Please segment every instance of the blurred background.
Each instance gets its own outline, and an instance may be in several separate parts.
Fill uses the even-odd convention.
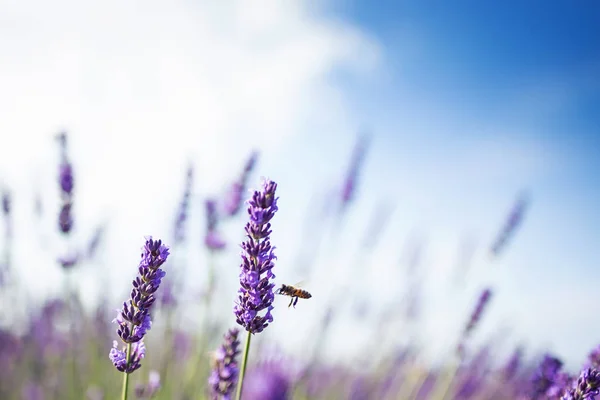
[[[273,221],[272,243],[276,248],[275,284],[300,282],[314,297],[288,309],[288,299],[276,296],[273,324],[261,334],[253,360],[268,348],[299,360],[308,360],[306,343],[321,343],[315,358],[334,365],[376,365],[402,346],[418,348],[419,360],[433,367],[451,358],[481,291],[490,286],[494,295],[470,343],[473,348],[495,342],[497,364],[504,364],[516,346],[524,346],[528,358],[550,350],[575,372],[600,340],[600,320],[595,318],[600,254],[599,174],[600,170],[600,4],[593,1],[564,2],[386,1],[147,1],[87,3],[65,0],[51,2],[1,0],[0,5],[0,188],[5,199],[2,271],[2,330],[26,337],[32,318],[50,301],[73,292],[86,316],[105,310],[106,336],[98,339],[97,386],[121,379],[107,357],[115,333],[110,321],[128,295],[146,234],[162,240],[172,248],[165,270],[175,289],[174,307],[164,306],[171,329],[193,336],[207,332],[203,320],[218,321],[207,347],[217,347],[226,328],[236,326],[232,309],[239,283],[240,247],[248,217],[245,204],[235,215],[219,215],[218,234],[224,248],[207,245],[206,199],[223,206],[235,182],[242,181],[244,201],[266,176],[278,183],[279,209]],[[161,330],[151,330],[143,375],[163,364]],[[59,185],[60,164],[71,164],[74,186],[66,201]],[[67,202],[73,223],[67,233],[59,231],[59,214]],[[19,364],[20,386],[37,379],[26,364]],[[254,153],[255,164],[245,167]]]

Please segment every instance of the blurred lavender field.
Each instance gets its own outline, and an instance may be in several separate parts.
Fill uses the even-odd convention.
[[[511,2],[503,6],[425,7],[409,2],[375,9],[361,2],[279,4],[274,2],[108,4],[88,8],[66,0],[51,7],[39,2],[2,4],[5,14],[0,48],[8,61],[0,67],[0,183],[2,231],[0,237],[0,399],[589,399],[600,398],[600,320],[595,317],[600,231],[597,148],[600,123],[594,105],[600,92],[595,66],[600,65],[600,44],[589,32],[600,20],[598,6],[573,10],[562,4],[540,9]],[[286,297],[282,284],[306,290],[309,298]],[[557,26],[570,31],[566,40]]]

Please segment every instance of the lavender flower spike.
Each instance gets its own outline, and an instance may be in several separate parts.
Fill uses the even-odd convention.
[[[245,227],[247,240],[241,244],[242,250],[239,297],[234,308],[234,313],[237,323],[245,328],[247,332],[235,399],[240,400],[243,389],[243,384],[247,363],[251,338],[253,334],[261,332],[273,321],[271,313],[274,296],[274,284],[272,280],[275,276],[272,272],[275,257],[270,242],[271,226],[270,221],[278,209],[275,195],[277,184],[267,179],[263,183],[262,189],[254,192],[248,203],[248,212],[250,220]],[[258,314],[266,309],[264,315]]]
[[[111,360],[117,369],[128,374],[136,370],[141,366],[139,362],[143,356],[145,351],[142,340],[151,326],[150,309],[156,300],[155,294],[166,272],[159,268],[163,265],[169,254],[169,249],[159,240],[155,241],[151,237],[147,237],[141,256],[141,260],[138,268],[139,274],[133,281],[133,287],[129,301],[123,303],[123,307],[113,322],[118,324],[117,333],[123,342],[127,344],[133,344],[128,360],[125,351],[118,350],[117,346],[113,346],[110,355]]]
[[[243,172],[237,181],[236,181],[231,185],[230,189],[225,198],[222,205],[225,215],[232,217],[238,213],[242,206],[242,199],[245,189],[247,180],[255,165],[258,157],[258,152],[254,150],[251,154],[245,165]]]
[[[600,394],[600,372],[594,369],[588,368],[582,372],[576,384],[575,388],[567,391],[561,398],[561,400],[582,400],[586,399],[593,400]]]
[[[233,390],[236,386],[239,369],[238,368],[237,358],[240,352],[238,348],[240,343],[238,338],[239,330],[234,328],[228,331],[224,336],[224,343],[216,352],[214,358],[214,364],[212,373],[209,378],[208,382],[211,390],[210,397],[213,400],[223,399],[228,400],[232,399]]]
[[[272,272],[275,256],[269,238],[271,231],[270,221],[278,209],[275,194],[277,183],[265,179],[262,190],[256,191],[248,202],[248,212],[250,219],[245,228],[248,238],[241,246],[243,250],[241,255],[242,259],[240,281],[239,298],[234,308],[234,312],[237,323],[244,327],[248,332],[253,334],[261,332],[273,319],[271,315],[272,305],[274,298],[274,285],[271,281],[275,276]],[[258,316],[259,311],[267,310],[264,316]]]
[[[470,334],[476,326],[481,318],[485,310],[486,306],[491,298],[492,294],[491,290],[487,287],[481,294],[475,309],[472,314],[470,320],[465,328],[464,335],[466,336]]]

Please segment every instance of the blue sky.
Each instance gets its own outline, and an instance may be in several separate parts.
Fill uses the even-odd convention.
[[[363,232],[375,207],[383,201],[396,203],[385,241],[378,247],[362,291],[376,291],[375,303],[390,304],[402,279],[396,264],[407,238],[416,230],[428,239],[424,276],[428,276],[426,337],[444,345],[439,333],[458,328],[482,285],[492,282],[499,291],[482,337],[504,320],[515,324],[515,338],[535,344],[550,343],[574,365],[599,341],[600,321],[587,321],[599,276],[598,268],[600,232],[598,173],[600,81],[597,74],[600,63],[600,7],[594,2],[507,2],[492,6],[490,2],[331,2],[326,4],[230,1],[210,5],[206,2],[134,2],[124,6],[115,0],[88,7],[71,0],[60,0],[51,7],[36,1],[5,4],[0,23],[0,51],[6,61],[0,67],[0,133],[4,144],[0,151],[0,177],[15,190],[16,213],[23,226],[16,258],[22,262],[24,280],[45,272],[47,280],[31,282],[31,290],[54,291],[61,272],[46,265],[48,253],[32,252],[25,239],[34,228],[26,202],[39,188],[51,209],[56,206],[54,132],[63,128],[70,130],[78,191],[78,240],[83,242],[98,221],[109,216],[112,229],[105,258],[134,264],[143,235],[167,236],[188,159],[193,159],[199,171],[191,239],[198,241],[202,223],[200,199],[223,189],[224,182],[235,177],[249,151],[256,146],[262,151],[255,179],[264,174],[280,182],[280,222],[274,239],[279,241],[282,280],[298,281],[288,266],[302,238],[305,213],[312,195],[329,193],[342,177],[358,130],[367,129],[375,136],[360,178],[359,195],[338,245],[348,245]],[[532,207],[504,257],[490,265],[485,252],[520,190],[531,191]],[[472,235],[479,245],[471,282],[463,292],[443,286],[463,236]],[[338,247],[338,259],[311,288],[317,298],[346,273],[343,267],[357,255]],[[303,325],[320,307],[315,300],[293,314],[281,313],[272,335],[287,335],[291,324]],[[119,265],[110,266],[115,293],[128,293]],[[531,315],[559,313],[563,322],[532,319]],[[194,247],[188,259],[202,266],[203,254]],[[221,262],[234,265],[238,254],[235,248]],[[235,238],[244,218],[228,227]],[[46,247],[63,249],[66,244],[50,242]],[[294,330],[298,341],[306,339],[302,330]],[[48,220],[44,231],[52,232],[54,220]],[[93,278],[81,285],[93,287]],[[226,284],[235,292],[235,281]]]

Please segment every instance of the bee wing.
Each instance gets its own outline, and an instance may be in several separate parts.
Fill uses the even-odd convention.
[[[302,288],[306,286],[307,280],[302,280],[292,285],[290,285],[296,288]]]

